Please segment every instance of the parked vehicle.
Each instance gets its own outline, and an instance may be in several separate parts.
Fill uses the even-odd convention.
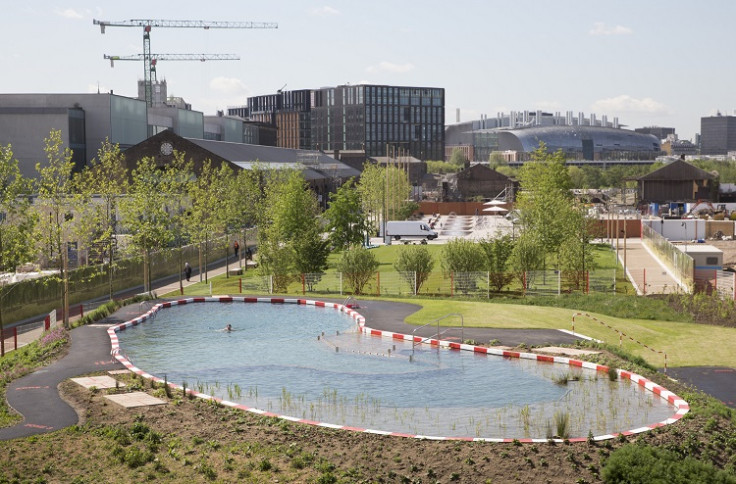
[[[435,239],[438,235],[426,222],[420,221],[388,221],[386,224],[386,235],[391,237],[396,240],[400,240],[402,237],[407,238],[425,238],[429,240]]]

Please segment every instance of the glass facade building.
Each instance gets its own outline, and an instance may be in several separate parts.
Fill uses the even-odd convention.
[[[365,150],[367,157],[385,156],[398,149],[421,160],[444,158],[444,128],[445,94],[443,88],[371,85],[345,85],[332,88],[324,88],[313,92],[311,123],[313,148],[326,151],[343,150]]]

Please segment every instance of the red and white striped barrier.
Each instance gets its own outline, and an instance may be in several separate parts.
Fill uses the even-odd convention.
[[[111,354],[129,370],[143,377],[164,384],[164,379],[151,375],[136,367],[121,354],[117,332],[143,323],[161,309],[179,305],[204,302],[232,302],[311,305],[318,307],[332,308],[347,314],[357,323],[361,331],[372,336],[428,344],[452,350],[461,350],[488,355],[535,360],[539,362],[563,364],[574,367],[586,368],[605,373],[609,372],[609,367],[564,357],[509,351],[421,337],[373,329],[365,325],[365,318],[355,310],[338,303],[301,299],[260,297],[244,297],[215,296],[211,297],[194,297],[169,301],[157,304],[144,314],[134,319],[109,328],[108,332],[112,347]],[[429,436],[377,430],[315,421],[278,414],[224,400],[186,388],[187,394],[200,398],[214,401],[225,406],[269,417],[275,417],[294,422],[329,428],[384,435],[434,440],[458,440],[465,441],[543,443],[551,439],[523,439]],[[689,411],[689,404],[683,399],[659,385],[635,373],[617,369],[618,378],[631,380],[665,400],[676,409],[675,414],[666,420],[619,433],[594,436],[595,441],[611,439],[621,435],[633,435],[677,422],[681,418]],[[185,390],[182,386],[170,382],[166,382],[171,389]],[[566,439],[571,442],[587,441],[587,437]],[[557,442],[563,442],[563,439],[552,439]]]

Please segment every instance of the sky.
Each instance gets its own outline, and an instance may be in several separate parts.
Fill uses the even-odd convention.
[[[170,96],[183,97],[196,110],[211,115],[230,106],[244,106],[248,96],[272,94],[280,89],[293,90],[361,83],[445,88],[446,124],[456,123],[459,108],[461,122],[513,111],[577,112],[615,117],[630,129],[647,126],[675,127],[680,139],[693,139],[703,116],[735,113],[734,85],[736,62],[732,62],[733,22],[736,17],[736,2],[729,0],[450,0],[306,0],[114,1],[35,0],[24,2],[4,2],[0,7],[0,93],[65,93],[108,92],[137,97],[137,80],[143,78],[143,61],[116,62],[114,68],[102,56],[142,54],[142,28],[108,27],[104,36],[92,19],[113,21],[143,19],[276,22],[278,29],[211,29],[153,28],[150,41],[152,54],[237,54],[240,61],[158,62],[158,80],[166,79]]]

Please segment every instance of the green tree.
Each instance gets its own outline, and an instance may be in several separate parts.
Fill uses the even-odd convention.
[[[498,232],[494,237],[490,237],[480,240],[479,243],[484,252],[489,273],[490,285],[498,292],[502,291],[504,287],[508,286],[514,278],[513,273],[509,271],[509,261],[515,244],[510,235],[502,235]]]
[[[534,276],[534,272],[544,268],[545,260],[545,250],[541,241],[535,237],[536,233],[524,231],[517,239],[511,254],[509,262],[514,270],[519,281],[524,288],[528,288],[533,282]]]
[[[196,179],[187,185],[189,198],[191,206],[186,221],[186,231],[199,248],[199,266],[200,280],[204,276],[204,280],[208,282],[208,273],[207,268],[209,260],[211,242],[218,236],[225,233],[228,217],[228,207],[226,202],[230,181],[233,177],[232,169],[224,162],[217,169],[208,158],[203,164]],[[228,251],[229,243],[226,239],[222,245]],[[204,271],[202,264],[204,258]]]
[[[418,294],[422,286],[428,279],[434,267],[435,262],[432,257],[427,248],[423,246],[405,245],[399,252],[399,254],[393,266],[401,276],[412,288],[414,294]]]
[[[32,261],[34,256],[33,231],[37,221],[36,214],[30,210],[30,195],[31,181],[23,177],[18,166],[18,160],[14,158],[11,145],[4,146],[0,145],[0,272],[7,272],[14,271],[18,265]]]
[[[450,164],[463,168],[468,162],[468,160],[461,148],[455,148],[452,152],[449,162]]]
[[[107,139],[102,144],[97,156],[88,167],[75,178],[79,192],[85,194],[84,199],[88,201],[92,198],[93,194],[99,196],[99,203],[89,203],[85,218],[90,222],[91,226],[90,234],[92,247],[94,248],[98,258],[107,260],[108,266],[108,295],[111,301],[113,297],[113,270],[115,266],[115,254],[117,243],[117,212],[120,199],[127,191],[129,183],[129,176],[124,167],[124,156],[120,150],[119,145],[110,143]]]
[[[481,275],[479,272],[485,270],[485,255],[481,246],[477,243],[471,240],[457,238],[450,241],[443,247],[442,254],[442,267],[444,272],[452,274],[453,281],[455,288],[465,294],[475,291],[477,288],[477,282]]]
[[[306,282],[309,291],[313,290],[315,285],[321,280],[322,274],[327,268],[327,260],[330,254],[329,241],[323,238],[316,225],[308,230],[300,237],[292,241],[295,259],[294,260],[294,266],[297,272],[301,274],[310,274]]]
[[[379,227],[381,214],[382,214],[385,201],[384,195],[385,189],[385,177],[383,169],[376,165],[371,163],[365,163],[361,175],[357,188],[361,200],[363,213],[368,215],[368,220],[367,224],[372,232]]]
[[[144,291],[151,292],[151,253],[169,246],[175,239],[175,232],[171,222],[172,214],[171,205],[176,193],[175,188],[183,177],[189,176],[182,170],[183,156],[177,155],[171,164],[161,168],[158,167],[154,158],[146,157],[140,160],[132,172],[131,183],[128,193],[120,202],[120,210],[122,221],[129,235],[129,251],[142,256],[144,264],[143,279]]]
[[[342,273],[343,278],[350,287],[352,294],[357,295],[362,294],[366,284],[374,275],[379,266],[379,263],[371,251],[361,246],[355,246],[344,251],[337,265],[337,271]]]
[[[68,246],[72,238],[75,213],[79,207],[78,200],[74,192],[71,178],[73,167],[71,151],[68,147],[64,148],[60,130],[50,130],[49,137],[44,140],[45,144],[44,150],[47,157],[47,165],[36,164],[36,169],[39,174],[37,185],[39,200],[36,206],[42,223],[38,224],[42,233],[42,240],[48,244],[49,251],[48,256],[50,263],[56,262],[62,282],[63,325],[69,327],[68,315],[69,301],[68,276]]]
[[[267,172],[258,166],[245,170],[240,170],[235,177],[231,178],[228,190],[228,195],[225,200],[226,206],[225,212],[227,225],[232,233],[239,231],[242,239],[241,252],[245,252],[247,247],[247,230],[256,227],[260,209],[263,205],[264,192],[263,187]]]
[[[359,191],[355,188],[354,180],[350,179],[338,189],[336,193],[331,193],[329,206],[323,215],[327,223],[326,228],[329,234],[329,239],[334,249],[342,250],[350,246],[363,243],[367,228],[367,221],[362,212],[362,203]]]
[[[496,170],[500,167],[509,165],[508,164],[502,152],[492,152],[489,156],[489,164],[490,168]]]

